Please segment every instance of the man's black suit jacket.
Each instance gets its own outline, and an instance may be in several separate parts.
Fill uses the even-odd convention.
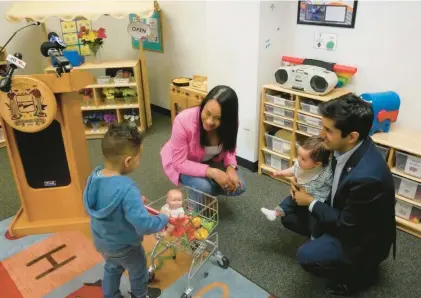
[[[395,250],[396,232],[395,209],[395,193],[393,177],[385,161],[370,138],[367,138],[349,159],[343,169],[334,199],[332,209],[330,199],[324,203],[318,202],[313,206],[312,215],[317,219],[322,231],[340,239],[347,257],[354,263],[367,262],[372,263],[379,263],[388,257],[392,243]],[[332,165],[334,170],[336,163],[334,159]]]

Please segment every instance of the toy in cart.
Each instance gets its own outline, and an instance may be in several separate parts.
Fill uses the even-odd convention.
[[[212,257],[216,259],[219,266],[225,269],[229,268],[229,260],[218,250],[218,233],[214,232],[219,220],[218,202],[216,198],[188,187],[184,187],[180,189],[172,190],[165,196],[153,202],[149,203],[146,207],[151,214],[158,214],[160,210],[167,209],[171,215],[168,227],[163,231],[156,235],[157,241],[151,253],[151,264],[149,268],[150,281],[154,280],[156,267],[155,262],[156,258],[168,250],[172,248],[173,259],[176,260],[176,250],[180,249],[190,254],[193,258],[188,275],[186,290],[181,296],[181,298],[190,298],[193,291],[191,284],[191,280],[198,272],[205,263]]]

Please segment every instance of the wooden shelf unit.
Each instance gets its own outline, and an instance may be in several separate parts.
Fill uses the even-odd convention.
[[[396,195],[397,204],[406,204],[406,206],[412,206],[411,210],[418,209],[417,215],[421,218],[421,137],[421,133],[406,129],[396,124],[392,125],[389,133],[377,133],[372,136],[374,142],[387,150],[387,162],[391,170],[392,174],[407,181],[405,185],[401,185],[402,180],[394,187],[398,189]],[[414,162],[418,165],[418,177],[400,170],[396,166],[397,156],[400,152],[409,155],[413,158],[419,160]],[[402,230],[415,236],[421,238],[421,222],[417,223],[398,216],[396,216],[397,227]],[[414,187],[418,187],[415,192],[417,199],[416,199],[401,195],[400,192],[404,190],[409,190]],[[408,196],[413,196],[413,193]]]
[[[84,88],[92,90],[93,96],[89,104],[85,103],[81,94],[81,110],[83,114],[92,113],[102,113],[111,112],[117,116],[117,121],[120,122],[124,120],[124,115],[125,111],[134,112],[139,115],[138,127],[141,131],[145,131],[149,126],[147,122],[147,115],[148,111],[144,96],[142,72],[141,71],[140,60],[113,60],[109,61],[86,62],[80,66],[72,68],[75,70],[94,72],[98,78],[98,72],[103,70],[104,73],[101,76],[105,74],[105,69],[117,69],[132,68],[134,76],[131,77],[129,83],[125,84],[115,84],[112,77],[109,84],[90,84]],[[132,98],[130,102],[126,102],[124,98],[115,97],[113,100],[106,100],[105,96],[102,92],[104,88],[131,88],[136,90],[137,96]],[[85,134],[88,139],[102,138],[107,130],[107,123],[102,121],[101,127],[95,128],[85,125]],[[54,66],[50,66],[45,69],[45,73],[55,72]]]
[[[206,96],[207,92],[192,88],[193,87],[180,87],[170,84],[170,91],[169,95],[170,103],[171,118],[171,122],[173,122],[176,115],[181,111],[188,108],[200,105],[202,101]]]
[[[258,168],[258,175],[263,173],[269,175],[277,170],[273,166],[266,163],[265,153],[288,162],[284,162],[283,165],[292,166],[293,162],[296,157],[296,146],[298,139],[312,135],[306,132],[300,131],[298,125],[303,123],[298,118],[298,113],[317,119],[321,118],[319,115],[309,112],[301,110],[301,102],[304,100],[313,100],[319,102],[327,101],[351,92],[343,88],[336,89],[324,96],[317,96],[293,90],[286,89],[276,84],[268,84],[263,86],[261,94],[259,141]],[[278,129],[282,129],[291,133],[290,149],[289,153],[277,152],[266,146],[266,140],[265,133]],[[276,95],[276,93],[284,94],[284,97],[289,97],[285,103],[281,100],[269,101],[266,96],[267,92],[270,95]],[[318,129],[315,126],[304,123],[303,124],[314,130]],[[290,183],[290,179],[276,179],[286,183]],[[266,106],[275,110],[271,112],[266,110]],[[270,117],[274,120],[269,122],[266,117]],[[292,125],[286,126],[284,120]]]
[[[309,99],[315,102],[323,102],[331,100],[350,92],[343,88],[339,88],[324,96],[316,96],[292,90],[285,89],[275,84],[263,85],[261,96],[261,104],[259,138],[258,173],[260,175],[263,173],[270,176],[276,169],[271,165],[266,164],[265,153],[282,159],[288,162],[288,166],[292,166],[296,156],[296,146],[299,139],[307,137],[311,135],[310,133],[299,131],[299,125],[305,125],[317,130],[317,125],[312,125],[299,120],[298,114],[310,116],[312,121],[317,122],[321,117],[315,113],[315,110],[309,111],[303,111],[301,104],[304,100]],[[410,181],[410,182],[419,184],[417,195],[421,190],[421,177],[416,177],[400,171],[396,168],[396,152],[403,151],[401,152],[421,158],[421,133],[403,129],[394,123],[388,133],[377,133],[372,136],[373,142],[387,150],[387,162],[393,174]],[[274,151],[267,147],[265,133],[278,128],[291,132],[291,142],[289,154]],[[398,216],[396,216],[397,227],[404,231],[421,238],[421,223],[415,223]],[[293,106],[285,106],[268,101],[266,95],[268,92],[273,94],[279,92],[292,97],[293,101]],[[400,195],[397,190],[396,200],[408,204],[421,211],[421,200],[416,200]],[[282,111],[293,111],[292,117],[286,117],[275,113],[266,111],[266,105]],[[287,119],[292,123],[292,127],[286,127],[281,123],[283,119]],[[276,117],[278,123],[267,121],[265,116]],[[289,184],[291,179],[280,179],[274,178],[280,181]],[[314,130],[313,134],[316,134],[316,130]]]

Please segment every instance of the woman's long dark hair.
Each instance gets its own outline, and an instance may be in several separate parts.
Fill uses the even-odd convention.
[[[219,104],[221,108],[221,116],[220,125],[216,131],[224,151],[234,152],[236,148],[239,121],[238,120],[238,98],[236,92],[230,87],[222,85],[218,85],[210,91],[202,102],[200,108],[200,143],[202,147],[208,146],[208,141],[206,132],[203,127],[201,116],[204,107],[208,101],[215,99]]]

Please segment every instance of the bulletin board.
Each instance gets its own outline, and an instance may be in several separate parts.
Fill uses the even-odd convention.
[[[78,33],[80,32],[80,28],[83,26],[88,29],[92,29],[92,22],[83,18],[77,18],[71,21],[61,21],[61,28],[63,37],[63,41],[67,44],[67,50],[77,50],[81,55],[86,56],[93,55],[88,45],[83,45],[83,44],[78,37]]]
[[[143,48],[145,50],[153,51],[158,52],[164,52],[163,41],[161,11],[155,4],[155,10],[153,14],[150,18],[146,19],[141,19],[135,14],[130,14],[129,17],[130,23],[137,21],[142,22],[149,25],[150,29],[150,34],[147,38],[143,40],[139,40],[132,37],[132,47],[138,49],[139,49],[139,42],[142,42]]]

